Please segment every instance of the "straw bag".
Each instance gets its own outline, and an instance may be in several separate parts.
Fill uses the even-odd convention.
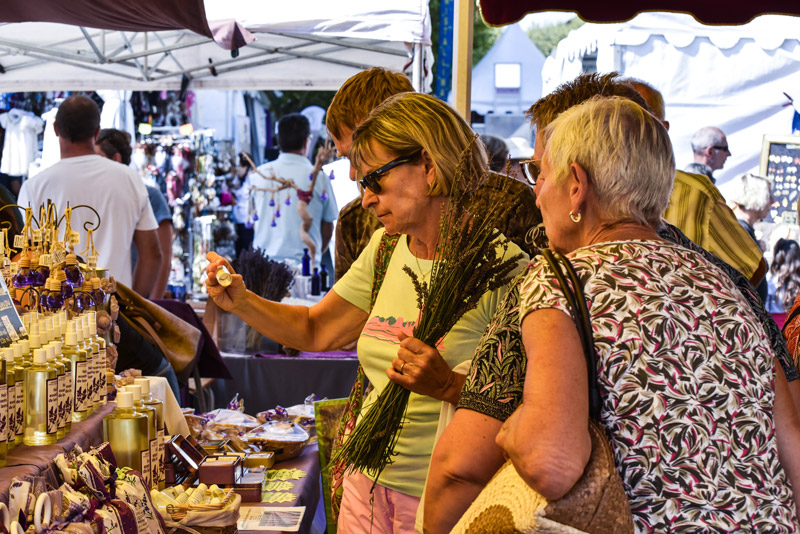
[[[545,249],[542,254],[554,272],[560,286],[564,291],[584,349],[588,372],[590,412],[589,429],[592,446],[592,453],[583,475],[568,493],[560,499],[549,502],[529,486],[517,473],[511,461],[507,461],[489,482],[451,532],[461,534],[562,533],[612,533],[619,534],[633,532],[633,521],[626,495],[615,466],[613,453],[604,429],[598,422],[601,402],[597,384],[595,351],[589,313],[582,289],[582,284],[568,259]],[[574,292],[570,290],[560,264],[565,268]]]

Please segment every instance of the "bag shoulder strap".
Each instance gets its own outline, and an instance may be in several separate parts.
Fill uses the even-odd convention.
[[[396,234],[392,235],[384,233],[382,237],[377,253],[375,263],[373,280],[370,301],[370,311],[372,310],[385,277],[391,257],[402,234]]]
[[[791,323],[800,315],[800,305],[794,307],[789,314],[786,319],[783,326],[782,331],[784,338],[786,334],[786,330]]]
[[[554,273],[561,288],[565,295],[573,320],[576,324],[583,349],[587,367],[589,391],[589,406],[590,416],[594,421],[599,421],[601,403],[601,399],[597,382],[596,353],[590,316],[583,290],[583,285],[569,259],[559,253],[554,253],[548,249],[543,249],[542,254]],[[567,283],[562,266],[571,282],[572,288]]]

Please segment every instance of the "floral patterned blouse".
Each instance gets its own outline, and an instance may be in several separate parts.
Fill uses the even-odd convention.
[[[598,377],[603,403],[600,417],[609,434],[619,472],[628,495],[637,532],[796,532],[796,519],[790,484],[779,463],[772,415],[774,363],[767,336],[752,311],[730,280],[699,254],[661,241],[631,241],[599,244],[579,249],[569,255],[585,287],[598,355]],[[537,309],[554,308],[568,312],[564,296],[547,264],[541,259],[532,263],[520,290],[520,319]]]

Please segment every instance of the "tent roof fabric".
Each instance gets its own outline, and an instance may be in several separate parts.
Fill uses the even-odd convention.
[[[661,11],[693,14],[696,19],[707,24],[744,24],[760,14],[768,13],[775,14],[800,15],[800,3],[794,0],[764,0],[760,2],[733,2],[717,0],[620,0],[612,3],[580,0],[565,3],[559,0],[479,0],[482,15],[487,24],[497,26],[518,22],[528,13],[544,11],[575,11],[584,20],[591,22],[618,22],[630,20],[640,13],[648,11]]]
[[[145,31],[152,22],[145,18],[126,27],[127,31],[114,31],[116,18],[95,19],[90,16],[82,26],[49,22],[22,22],[0,25],[0,91],[82,90],[113,89],[147,90],[178,89],[188,82],[190,89],[212,89],[335,90],[348,78],[360,70],[376,66],[402,71],[408,69],[413,56],[413,44],[428,45],[430,41],[430,25],[427,3],[416,0],[394,0],[390,8],[369,10],[365,0],[358,0],[333,8],[324,0],[305,0],[299,3],[264,3],[244,0],[186,0],[190,8],[196,3],[205,27],[192,30]],[[47,0],[57,15],[39,13],[38,20],[58,19],[60,0]],[[178,25],[168,20],[151,27],[162,28]],[[217,45],[240,49],[234,55]],[[13,18],[27,16],[23,10],[17,10]],[[0,20],[12,19],[0,11]],[[131,13],[131,17],[139,16],[137,7]],[[108,29],[94,29],[88,23],[97,25]],[[110,0],[97,0],[101,6]]]
[[[183,0],[179,3],[160,0],[136,0],[132,2],[122,2],[115,0],[36,0],[34,1],[23,1],[5,2],[0,13],[0,22],[50,22],[110,30],[131,31],[158,31],[187,29],[210,38],[212,33],[206,20],[203,0]]]

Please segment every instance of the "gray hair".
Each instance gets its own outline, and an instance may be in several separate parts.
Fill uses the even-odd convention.
[[[729,201],[739,206],[744,210],[763,211],[772,204],[772,184],[767,178],[749,173],[744,173],[732,180],[726,196]]]
[[[724,134],[718,127],[707,126],[700,129],[693,135],[691,142],[691,146],[694,153],[700,155],[708,147],[716,145],[722,142]]]
[[[561,183],[568,177],[570,165],[574,162],[580,164],[590,177],[597,196],[598,208],[605,217],[616,220],[631,219],[650,226],[658,226],[671,194],[675,172],[675,162],[671,143],[666,129],[656,117],[632,101],[618,97],[595,97],[564,112],[544,130],[545,153],[556,183]]]

